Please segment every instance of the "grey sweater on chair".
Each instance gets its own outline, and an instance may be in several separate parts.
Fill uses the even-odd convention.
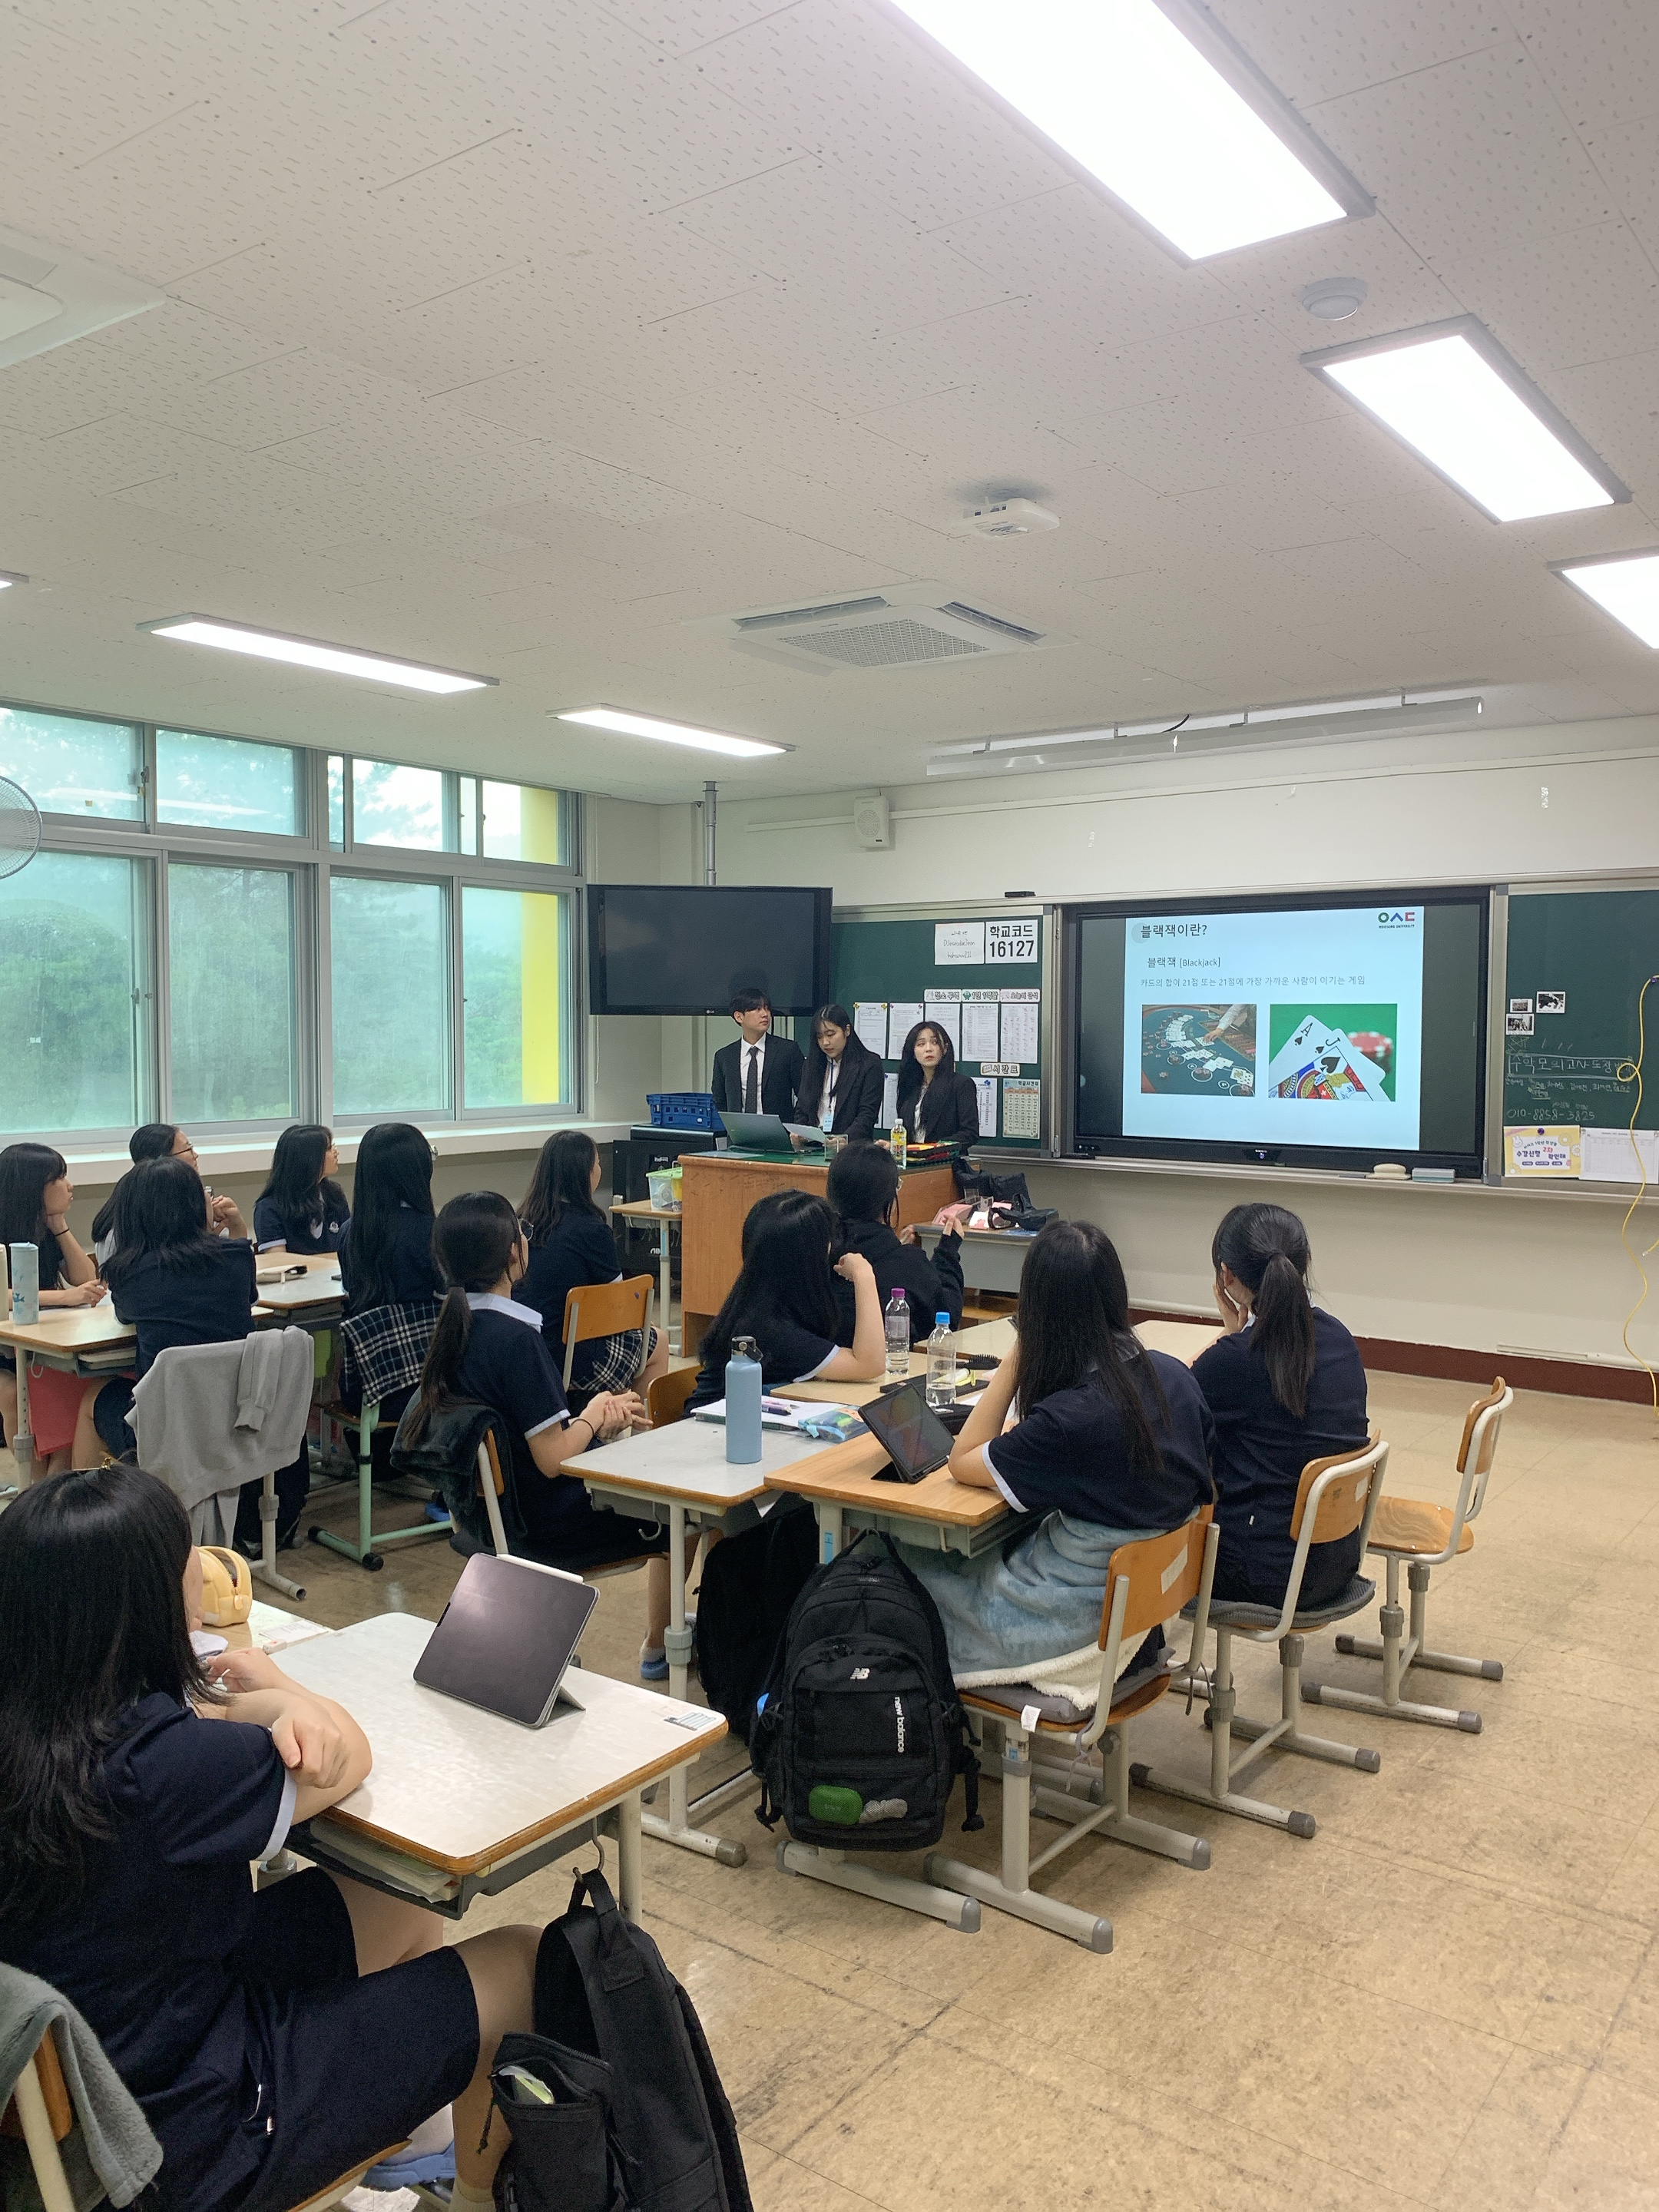
[[[46,2032],[54,2028],[57,2051],[76,2115],[76,2128],[59,2148],[77,2212],[84,2212],[106,2197],[117,2208],[129,2205],[157,2174],[163,2153],[138,2104],[118,2075],[92,2029],[72,2005],[48,1984],[9,1966],[0,1966],[0,2105],[9,2097]],[[27,2203],[33,2195],[32,2170],[21,2142],[2,2145],[6,2206]]]

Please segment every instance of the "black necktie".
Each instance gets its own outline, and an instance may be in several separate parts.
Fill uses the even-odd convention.
[[[744,1093],[744,1111],[752,1114],[759,1111],[757,1066],[760,1048],[754,1044],[747,1048],[748,1060]]]

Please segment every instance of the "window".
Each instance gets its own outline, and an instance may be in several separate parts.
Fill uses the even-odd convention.
[[[566,793],[546,788],[484,781],[481,781],[483,830],[482,849],[484,857],[568,866],[569,826]]]
[[[190,1124],[289,1120],[300,1115],[296,1044],[295,885],[290,871],[173,863],[167,873],[171,1117]]]
[[[450,974],[446,888],[438,883],[335,875],[331,883],[333,1077],[332,1112],[340,1116],[447,1112],[451,1103]]]
[[[569,988],[568,896],[469,885],[463,893],[464,1045],[465,1103],[470,1109],[562,1103],[567,1097],[565,1041]]]
[[[161,729],[156,732],[156,813],[158,821],[218,829],[228,832],[299,836],[304,830],[301,755],[290,748]]]
[[[329,842],[331,849],[343,851],[345,841],[344,819],[345,763],[340,756],[328,756],[326,766],[327,798],[329,827]]]
[[[137,726],[0,706],[0,772],[24,787],[42,811],[116,820],[140,820],[143,817],[142,748]]]
[[[356,759],[352,763],[353,842],[356,844],[436,851],[454,848],[454,838],[446,836],[445,775],[439,770]]]
[[[144,1117],[143,1036],[148,871],[144,863],[118,857],[42,851],[17,874],[0,883],[0,1041],[3,1040],[5,1080],[0,1084],[0,1127],[9,1132],[61,1133],[131,1128]]]

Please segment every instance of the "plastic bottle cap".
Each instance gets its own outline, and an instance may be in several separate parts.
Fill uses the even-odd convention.
[[[939,1312],[936,1314],[936,1324],[948,1328],[950,1325],[950,1317],[947,1312]]]

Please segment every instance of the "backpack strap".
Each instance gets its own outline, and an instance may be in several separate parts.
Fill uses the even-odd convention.
[[[598,1962],[602,1984],[610,1992],[644,1978],[645,1965],[630,1938],[629,1930],[601,1871],[597,1869],[574,1876],[570,1910],[575,1910],[585,1899],[595,1911],[598,1925]]]

